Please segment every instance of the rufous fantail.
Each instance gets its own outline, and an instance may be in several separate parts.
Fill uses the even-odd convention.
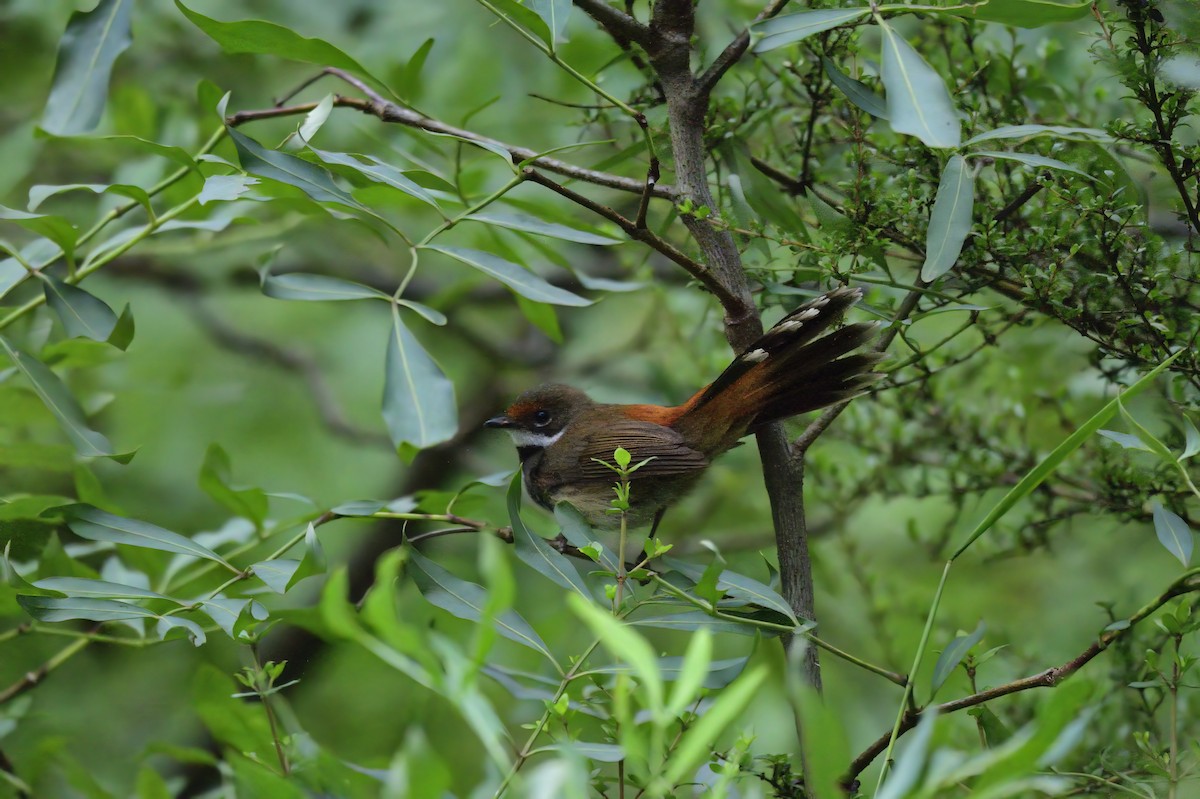
[[[575,388],[558,384],[545,384],[522,393],[504,413],[485,422],[486,427],[508,430],[518,450],[526,490],[539,505],[551,510],[559,501],[571,504],[595,527],[612,528],[620,519],[610,513],[615,473],[599,461],[611,462],[618,446],[631,453],[633,463],[651,459],[632,474],[628,523],[636,527],[658,521],[664,511],[692,488],[713,459],[735,446],[743,437],[774,421],[848,400],[879,378],[872,368],[883,356],[874,352],[852,353],[876,334],[877,323],[859,323],[828,331],[862,295],[861,289],[840,288],[805,303],[785,317],[732,361],[720,376],[681,405],[670,407],[647,404],[600,404]]]

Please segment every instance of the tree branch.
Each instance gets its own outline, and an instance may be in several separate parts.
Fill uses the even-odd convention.
[[[334,95],[334,106],[352,108],[386,122],[399,124],[440,134],[499,147],[509,152],[514,163],[531,160],[534,165],[567,177],[610,188],[642,195],[648,191],[646,181],[616,175],[575,165],[555,158],[543,156],[531,149],[510,144],[438,121],[385,100],[372,100]],[[295,105],[237,112],[226,117],[226,123],[232,128],[254,121],[308,113],[316,107],[317,103],[304,103]],[[650,196],[661,199],[673,199],[675,191],[671,186],[658,184],[649,189]]]
[[[632,16],[610,5],[603,0],[573,0],[574,5],[578,7],[605,29],[614,39],[637,43],[646,47],[650,37],[650,29]]]
[[[748,49],[750,38],[750,30],[748,26],[723,50],[708,68],[697,80],[698,89],[706,96],[710,94],[713,89],[728,70],[738,62]],[[787,4],[790,0],[772,0],[755,18],[751,24],[776,16]]]
[[[1175,597],[1200,590],[1200,569],[1192,569],[1176,580],[1166,591],[1125,620],[1126,624],[1116,629],[1111,625],[1085,650],[1062,665],[1050,668],[1036,674],[936,706],[939,714],[950,713],[976,706],[1000,697],[1036,688],[1054,687],[1075,673],[1116,641],[1130,632],[1134,626]],[[852,761],[847,772],[841,779],[842,785],[849,786],[886,748],[893,733],[889,730],[877,739]],[[901,721],[899,734],[903,734],[917,726],[925,710],[909,710]]]

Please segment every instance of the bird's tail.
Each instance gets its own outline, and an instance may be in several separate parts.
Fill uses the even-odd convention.
[[[840,288],[816,298],[792,311],[735,359],[718,378],[680,407],[682,412],[673,426],[719,450],[732,446],[739,438],[770,422],[842,402],[860,394],[881,376],[871,369],[884,355],[874,352],[853,352],[877,334],[877,323],[853,324],[829,331],[862,296],[861,289]]]

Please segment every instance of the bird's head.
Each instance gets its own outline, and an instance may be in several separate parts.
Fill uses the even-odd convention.
[[[583,411],[596,404],[583,392],[568,386],[559,384],[547,384],[529,390],[521,394],[503,414],[488,420],[484,426],[507,430],[521,453],[523,459],[527,456],[556,442],[571,422]]]

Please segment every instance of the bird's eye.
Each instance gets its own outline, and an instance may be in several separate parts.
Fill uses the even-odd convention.
[[[533,415],[533,420],[536,427],[543,427],[550,423],[551,419],[551,414],[545,410],[538,410]]]

